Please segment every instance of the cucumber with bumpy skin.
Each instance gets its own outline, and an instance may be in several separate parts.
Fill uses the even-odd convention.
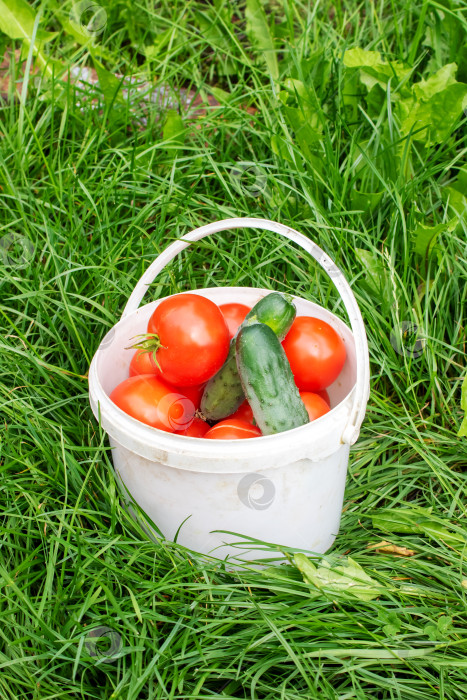
[[[236,345],[237,366],[244,391],[258,426],[264,435],[270,435],[302,426],[309,422],[308,414],[297,387],[286,355],[278,338],[268,326],[262,323],[250,322],[241,328],[237,336]]]
[[[232,339],[226,361],[219,371],[208,381],[202,396],[200,409],[207,420],[219,420],[227,417],[236,411],[244,399],[244,394],[237,367],[236,356],[236,342],[237,335]],[[278,292],[272,292],[258,301],[247,315],[241,327],[253,318],[268,325],[281,341],[285,337],[291,326],[296,314],[296,309],[292,301],[292,297]]]

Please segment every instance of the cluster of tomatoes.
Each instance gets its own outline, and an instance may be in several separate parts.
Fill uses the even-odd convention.
[[[261,432],[255,424],[253,413],[246,399],[233,415],[211,426],[203,417],[199,410],[205,384],[223,365],[228,355],[230,343],[250,308],[243,304],[231,303],[218,306],[203,296],[188,293],[169,297],[160,303],[151,316],[143,339],[135,345],[136,349],[129,366],[129,378],[120,383],[110,395],[111,400],[122,410],[134,418],[157,429],[186,436],[210,439],[241,439],[261,436]],[[314,317],[298,316],[294,321],[282,344],[290,364],[301,397],[307,409],[310,420],[314,420],[330,410],[330,402],[326,389],[338,376],[345,361],[345,348],[342,340],[329,324]]]

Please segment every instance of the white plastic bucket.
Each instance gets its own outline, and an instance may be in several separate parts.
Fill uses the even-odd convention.
[[[338,532],[343,501],[350,446],[357,440],[369,395],[369,364],[366,334],[359,309],[350,287],[331,259],[311,240],[287,226],[264,219],[236,218],[216,222],[198,228],[170,245],[147,269],[131,294],[120,321],[108,332],[94,356],[89,373],[89,392],[92,411],[109,436],[117,476],[124,486],[122,492],[130,508],[132,499],[141,507],[167,539],[175,540],[190,549],[220,558],[235,557],[252,560],[274,555],[251,543],[250,538],[293,549],[323,553],[331,546]],[[175,256],[193,242],[213,233],[247,227],[272,231],[295,242],[312,255],[329,275],[343,299],[352,330],[335,315],[314,303],[294,297],[298,315],[310,315],[323,319],[337,331],[345,343],[347,356],[341,375],[328,389],[332,410],[310,424],[279,434],[243,440],[208,440],[180,436],[157,430],[134,419],[119,409],[109,398],[111,391],[128,376],[128,367],[133,350],[127,348],[130,338],[145,332],[149,318],[162,299],[138,307],[149,285]],[[219,304],[234,301],[251,305],[272,290],[231,287],[193,290]]]

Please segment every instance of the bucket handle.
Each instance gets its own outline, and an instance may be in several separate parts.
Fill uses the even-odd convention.
[[[355,341],[357,372],[354,401],[348,422],[343,432],[341,440],[343,443],[354,444],[357,440],[364,417],[369,394],[369,378],[370,374],[367,339],[362,317],[353,293],[345,277],[329,256],[313,241],[297,231],[283,224],[264,219],[244,217],[221,220],[200,227],[184,235],[166,248],[153,262],[142,275],[129,298],[122,315],[123,318],[134,312],[139,306],[149,286],[169,262],[192,243],[212,234],[232,229],[243,228],[252,228],[266,230],[280,235],[294,242],[312,255],[325,271],[339,292],[348,315]]]

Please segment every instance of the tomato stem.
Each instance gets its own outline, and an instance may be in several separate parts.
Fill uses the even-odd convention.
[[[157,359],[157,351],[161,348],[165,348],[161,343],[158,335],[153,333],[135,335],[133,338],[141,338],[141,340],[124,349],[135,349],[139,350],[139,354],[152,353],[152,358],[158,369],[162,371]]]
[[[200,409],[196,409],[194,415],[194,417],[198,418],[206,422],[209,422],[205,415],[203,413]]]

